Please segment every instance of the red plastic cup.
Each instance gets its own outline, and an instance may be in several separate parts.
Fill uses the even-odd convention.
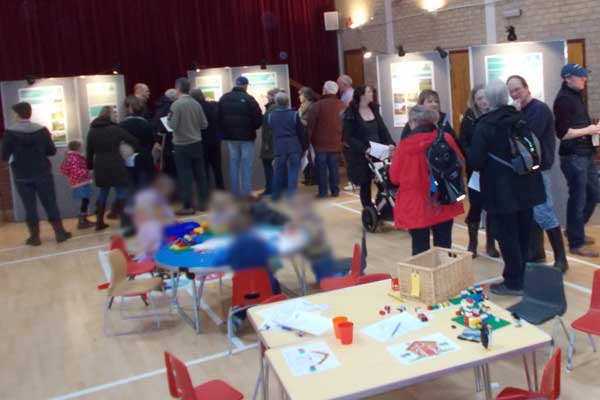
[[[339,339],[340,338],[339,333],[339,327],[338,329],[339,324],[347,321],[348,319],[347,317],[343,316],[338,316],[333,318],[332,317],[332,322],[335,335],[335,337]]]
[[[392,278],[391,283],[393,292],[394,291],[398,291],[400,290],[399,283],[399,278]]]
[[[338,324],[338,327],[340,338],[342,345],[348,345],[352,344],[353,340],[353,328],[354,324],[350,321],[346,321]]]

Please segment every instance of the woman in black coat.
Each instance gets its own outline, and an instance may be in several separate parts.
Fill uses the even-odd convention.
[[[503,82],[497,80],[489,83],[484,90],[491,110],[478,120],[472,142],[468,161],[469,167],[476,171],[480,171],[480,185],[484,208],[491,216],[494,237],[498,240],[505,265],[503,273],[504,282],[490,285],[490,290],[497,295],[522,295],[524,273],[534,206],[541,204],[545,201],[545,190],[539,170],[520,176],[510,167],[491,158],[490,154],[510,163],[512,158],[509,138],[523,121],[523,115],[513,107],[508,105],[508,89]],[[523,131],[524,135],[533,141],[530,132]]]
[[[489,106],[484,91],[485,85],[477,85],[472,89],[468,104],[469,108],[466,111],[461,122],[459,144],[468,163],[471,145],[475,131],[477,120],[483,115],[489,111]],[[468,251],[473,252],[473,258],[477,257],[478,239],[479,229],[483,207],[483,200],[480,192],[470,188],[468,190],[470,208],[465,222],[468,227],[469,240]],[[499,253],[495,246],[495,242],[490,229],[491,220],[488,213],[486,219],[486,251],[489,257],[499,258]],[[467,181],[470,181],[473,171],[467,164]]]
[[[371,187],[373,175],[368,165],[366,155],[370,149],[370,141],[390,146],[390,154],[394,154],[395,144],[378,110],[378,105],[373,102],[373,89],[369,86],[357,86],[354,91],[353,100],[343,114],[344,130],[344,150],[347,167],[348,178],[354,184],[360,186],[360,197],[363,208],[373,205],[372,200]]]
[[[129,179],[125,163],[120,151],[120,143],[127,143],[135,149],[139,146],[138,140],[113,122],[112,118],[116,118],[115,112],[108,106],[104,106],[96,119],[92,121],[87,138],[87,147],[86,156],[88,169],[94,170],[95,185],[101,189],[97,199],[97,215],[96,230],[102,230],[108,227],[104,222],[104,213],[108,196],[111,188],[115,188],[117,201],[119,201],[120,207],[125,204],[127,198]]]

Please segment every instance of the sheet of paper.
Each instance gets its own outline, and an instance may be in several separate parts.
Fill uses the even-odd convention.
[[[390,346],[386,349],[404,365],[410,365],[424,360],[436,358],[448,353],[460,350],[459,346],[440,333],[437,333],[411,341],[405,342],[395,345]]]
[[[411,275],[411,296],[414,297],[420,297],[420,276],[418,272],[412,272]]]
[[[324,317],[317,313],[302,311],[297,311],[286,317],[275,320],[279,325],[298,331],[309,333],[316,336],[320,336],[329,331],[333,330],[331,318]]]
[[[138,154],[139,153],[134,153],[125,160],[125,165],[128,167],[134,167],[135,165],[135,160]]]
[[[160,120],[164,126],[166,128],[168,132],[173,132],[173,130],[170,126],[169,124],[168,117],[166,116],[161,118],[160,119]]]
[[[597,147],[600,146],[600,136],[596,135],[592,135],[592,142],[593,146]]]
[[[324,371],[339,367],[340,364],[330,348],[325,342],[317,342],[304,345],[291,347],[281,350],[288,366],[294,376],[302,376]]]
[[[389,146],[374,142],[370,141],[370,149],[369,154],[375,158],[382,160],[389,158],[390,155]]]
[[[377,322],[362,328],[361,332],[381,342],[385,342],[418,330],[428,325],[426,323],[422,322],[411,314],[403,313]]]
[[[298,298],[280,303],[276,306],[263,310],[257,313],[263,320],[259,330],[282,330],[282,325],[291,328],[291,327],[287,325],[290,315],[301,312],[310,312],[317,313],[329,309],[329,306],[325,304],[316,304],[306,300]],[[302,328],[298,330],[304,331]]]
[[[468,183],[468,187],[476,191],[480,192],[480,173],[476,171],[472,173],[471,178],[470,178]]]
[[[301,162],[301,166],[300,170],[302,171],[306,168],[309,163],[308,158],[308,151],[309,150],[305,151],[302,157]]]
[[[314,164],[315,160],[315,151],[313,146],[311,144],[309,147],[309,151],[311,158]]]

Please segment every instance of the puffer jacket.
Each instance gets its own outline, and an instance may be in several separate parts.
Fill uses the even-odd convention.
[[[219,101],[219,125],[223,133],[223,139],[233,141],[254,141],[256,138],[256,130],[259,129],[262,123],[262,113],[260,107],[254,98],[248,94],[243,88],[234,87],[232,91],[223,95]]]

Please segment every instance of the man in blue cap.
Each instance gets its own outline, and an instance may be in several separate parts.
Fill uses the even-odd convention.
[[[595,151],[592,141],[593,135],[600,135],[600,125],[592,124],[587,107],[584,102],[582,94],[588,78],[589,71],[578,64],[566,64],[561,71],[563,83],[554,103],[555,122],[557,135],[560,140],[559,154],[561,159],[561,168],[569,186],[569,197],[567,207],[567,235],[571,253],[586,257],[599,257],[598,251],[586,246],[594,244],[594,240],[585,235],[585,225],[593,214],[599,198],[599,187],[597,167],[594,158]]]
[[[229,156],[231,183],[233,195],[250,196],[252,188],[252,179],[254,152],[254,141],[256,137],[256,130],[262,125],[262,113],[260,107],[254,98],[247,93],[247,89],[249,82],[246,77],[241,76],[236,79],[235,86],[232,91],[223,95],[219,101],[219,125],[223,134],[223,138],[227,145]]]

